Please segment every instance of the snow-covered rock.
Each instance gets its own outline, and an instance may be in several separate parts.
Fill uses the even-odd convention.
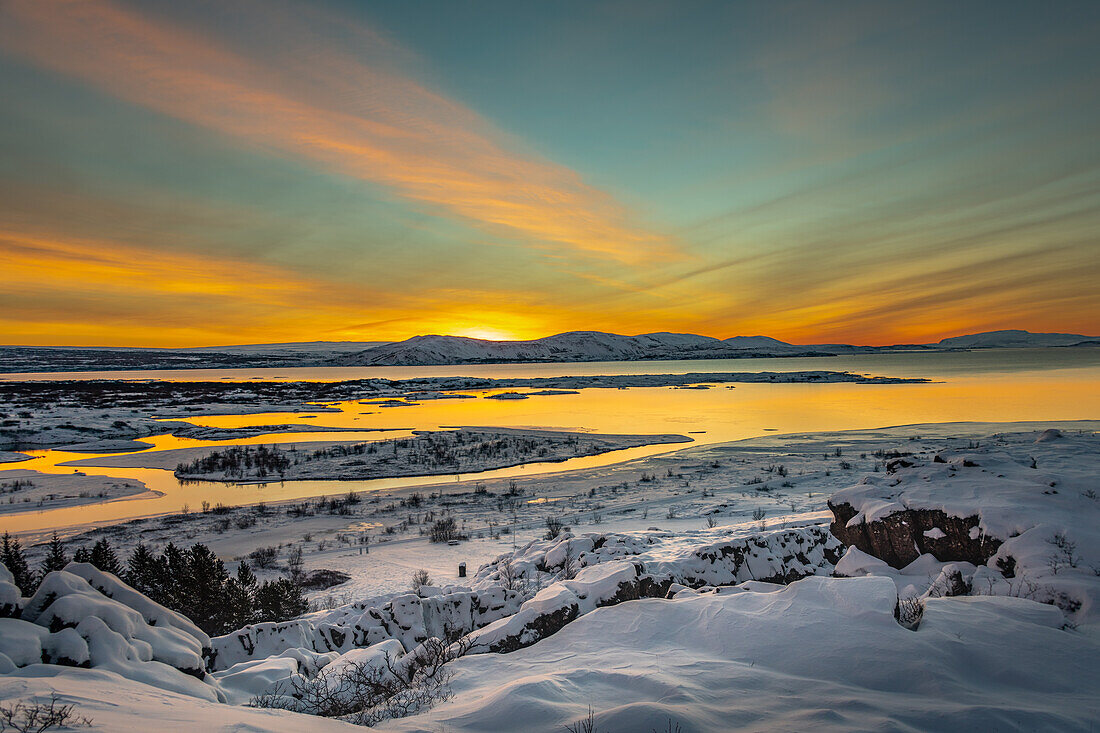
[[[975,446],[943,451],[933,456],[903,456],[890,461],[888,472],[869,474],[857,484],[834,494],[828,503],[835,517],[830,530],[852,548],[838,566],[837,573],[889,575],[899,581],[899,589],[912,584],[916,595],[955,592],[1026,597],[1059,606],[1074,623],[1092,627],[1100,624],[1100,438],[1095,433],[1067,433],[1048,431],[991,436]],[[868,554],[882,563],[868,562]]]
[[[579,537],[567,532],[551,540],[537,540],[478,569],[468,587],[421,588],[421,594],[402,594],[377,607],[352,604],[287,622],[254,624],[212,640],[207,660],[208,669],[224,671],[247,661],[268,658],[296,648],[308,653],[344,653],[394,639],[410,650],[428,639],[473,633],[473,651],[511,651],[551,635],[580,615],[602,606],[648,597],[664,597],[673,582],[688,586],[727,585],[748,580],[786,582],[812,574],[828,574],[843,548],[823,527],[806,527],[719,539],[730,530],[718,528],[698,536],[680,537],[664,534],[589,533]]]
[[[343,653],[394,639],[409,650],[431,637],[444,638],[455,633],[465,633],[517,612],[523,599],[518,591],[505,589],[497,584],[477,589],[442,588],[425,599],[413,594],[398,595],[378,608],[356,603],[281,623],[269,622],[254,624],[212,640],[207,666],[213,670],[226,670],[242,662],[274,656],[291,649],[299,649],[312,653]]]
[[[87,564],[71,563],[64,570],[47,573],[32,598],[19,600],[19,617],[0,618],[0,667],[17,669],[42,664],[95,668],[110,671],[124,677],[190,696],[213,701],[225,700],[215,681],[208,677],[202,655],[210,639],[186,618],[155,603],[116,578]],[[0,575],[0,584],[11,575],[5,568]]]

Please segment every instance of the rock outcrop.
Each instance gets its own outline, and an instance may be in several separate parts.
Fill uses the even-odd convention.
[[[923,554],[930,554],[942,562],[963,561],[982,566],[995,554],[1002,540],[983,534],[980,529],[980,518],[977,514],[964,517],[951,516],[938,509],[911,508],[898,510],[872,521],[866,521],[858,510],[846,501],[834,502],[830,500],[828,505],[834,516],[830,529],[831,533],[847,546],[853,546],[899,569],[908,565]]]
[[[1100,511],[1096,480],[1100,467],[1100,435],[1090,431],[1068,432],[1049,430],[996,435],[959,447],[887,461],[886,471],[868,474],[859,483],[835,493],[827,503],[833,514],[832,533],[851,548],[836,572],[848,575],[891,575],[901,590],[916,594],[915,578],[928,577],[928,595],[982,594],[1021,597],[1055,605],[1067,615],[1067,622],[1079,625],[1096,624],[1100,607],[1100,577],[1097,573],[1100,543]]]

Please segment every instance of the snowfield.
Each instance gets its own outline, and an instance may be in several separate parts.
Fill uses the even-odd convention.
[[[1100,716],[1100,498],[1100,440],[1093,424],[1054,428],[1001,433],[963,425],[767,438],[642,459],[629,465],[637,485],[600,483],[622,466],[559,477],[562,501],[514,504],[510,512],[527,511],[522,538],[511,551],[490,522],[488,536],[453,547],[410,536],[372,545],[369,555],[343,545],[308,553],[309,567],[338,567],[353,576],[343,592],[352,597],[287,622],[259,622],[211,639],[184,616],[156,604],[118,579],[82,562],[48,574],[32,597],[23,598],[8,570],[0,569],[0,705],[59,697],[100,730],[352,730],[350,723],[298,713],[312,709],[301,690],[321,691],[343,706],[355,703],[340,682],[352,670],[372,670],[380,680],[414,670],[441,638],[457,640],[438,680],[447,693],[377,724],[381,731],[562,731],[590,715],[597,731],[852,730],[1092,730]],[[401,502],[402,512],[453,512],[472,527],[506,510],[493,506],[539,478],[533,477],[493,496],[502,486]],[[434,566],[431,558],[486,557],[461,581],[448,573],[410,593],[407,578],[365,578],[405,555],[409,567]],[[197,540],[218,515],[179,525]],[[570,522],[544,537],[546,512]],[[126,530],[148,540],[154,525],[138,521]],[[356,504],[353,511],[390,511],[380,505]],[[282,709],[247,708],[257,698]],[[279,511],[274,532],[291,516]],[[127,533],[108,533],[125,547]]]
[[[1037,730],[1088,731],[1100,713],[1096,692],[1100,674],[1095,663],[1100,646],[1094,639],[1061,629],[1061,613],[1052,607],[1016,598],[943,598],[929,601],[922,624],[913,632],[895,621],[896,590],[886,578],[839,579],[814,577],[783,587],[739,587],[727,593],[679,593],[674,600],[647,599],[595,610],[533,646],[506,655],[474,654],[452,663],[454,698],[423,714],[382,724],[380,731],[560,731],[593,709],[598,731],[666,730],[670,724],[683,731],[754,730]],[[36,664],[0,678],[0,698],[46,698],[54,690],[94,721],[96,730],[143,730],[154,719],[158,730],[204,729],[216,731],[353,730],[348,724],[286,712],[220,705],[124,679],[108,672]]]
[[[929,601],[924,620],[915,632],[898,625],[893,614],[897,598],[893,584],[884,578],[838,579],[813,577],[782,587],[717,594],[683,594],[672,600],[642,600],[595,611],[534,646],[506,655],[472,655],[455,662],[454,699],[424,714],[379,726],[393,731],[511,731],[558,731],[594,710],[597,730],[618,732],[678,729],[684,732],[732,730],[829,731],[912,730],[1090,730],[1100,714],[1098,642],[1061,630],[1061,613],[1052,607],[1012,598],[948,598]]]

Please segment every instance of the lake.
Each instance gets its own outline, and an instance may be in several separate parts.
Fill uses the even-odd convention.
[[[465,366],[213,370],[36,374],[34,379],[157,379],[190,381],[267,379],[336,381],[346,379],[445,376],[517,377],[604,374],[834,370],[902,377],[926,377],[937,381],[929,384],[721,384],[705,390],[667,388],[585,389],[579,393],[514,400],[483,399],[494,391],[474,392],[476,399],[422,401],[413,407],[385,408],[353,402],[337,404],[341,412],[320,412],[313,416],[291,413],[190,418],[197,425],[228,427],[294,423],[373,429],[433,429],[457,425],[577,429],[611,433],[677,433],[691,436],[699,444],[726,442],[764,435],[857,429],[921,423],[1088,420],[1100,417],[1100,348],[995,350],[943,353],[903,353],[811,358],[477,365]],[[0,530],[24,531],[110,522],[180,510],[185,503],[196,509],[202,501],[242,504],[357,491],[368,492],[454,481],[456,476],[382,479],[349,482],[307,481],[252,485],[193,482],[183,485],[164,469],[82,468],[85,473],[137,479],[164,495],[157,498],[119,500],[103,504],[0,516]],[[536,464],[460,476],[464,478],[494,478],[595,467],[694,445],[650,446],[551,464]],[[303,443],[315,440],[378,440],[408,433],[321,434],[264,436],[230,443]],[[35,450],[33,460],[2,466],[69,474],[75,469],[57,464],[94,455]],[[223,445],[227,442],[186,440],[165,435],[149,439],[157,449]]]

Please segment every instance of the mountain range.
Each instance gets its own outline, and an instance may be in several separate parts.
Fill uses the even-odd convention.
[[[522,341],[492,341],[457,336],[425,335],[337,356],[330,363],[343,366],[399,366],[510,362],[559,362],[667,359],[698,359],[817,356],[893,351],[916,351],[987,348],[1036,347],[1088,345],[1100,343],[1097,339],[1081,335],[1048,333],[1036,334],[1018,330],[1006,330],[948,338],[934,344],[916,344],[875,347],[843,344],[796,345],[765,336],[739,336],[722,340],[706,336],[662,332],[630,336],[591,331],[568,332],[538,339]]]
[[[1055,333],[1031,333],[1020,330],[1005,330],[947,338],[933,344],[903,344],[877,347],[842,344],[796,345],[765,336],[740,336],[724,339],[698,335],[661,332],[630,336],[593,331],[574,331],[526,341],[492,341],[458,336],[422,335],[398,342],[301,342],[172,349],[156,348],[0,346],[0,373],[187,369],[355,366],[403,366],[529,362],[573,362],[822,356],[909,351],[943,351],[1000,348],[1100,346],[1100,337]]]

